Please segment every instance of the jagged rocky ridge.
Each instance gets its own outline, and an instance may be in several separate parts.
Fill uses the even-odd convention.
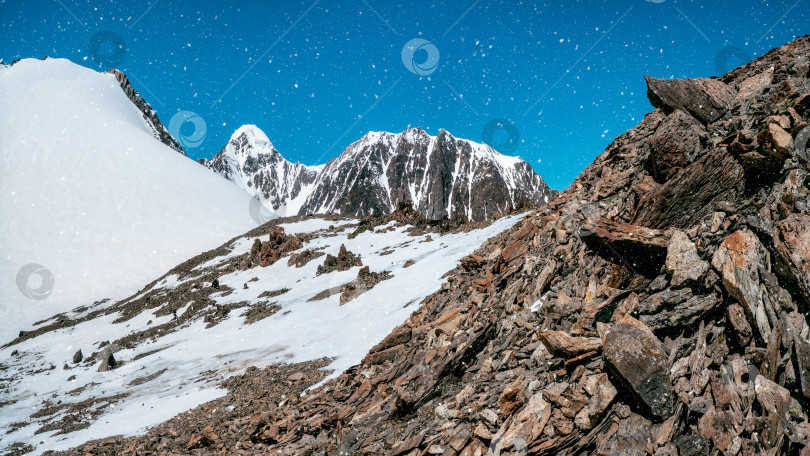
[[[410,318],[369,352],[362,364],[301,397],[275,405],[213,430],[220,437],[200,452],[243,454],[307,454],[464,455],[501,454],[810,455],[810,326],[810,170],[802,134],[810,122],[810,37],[805,36],[717,79],[667,81],[648,78],[650,100],[658,107],[630,131],[619,136],[566,190],[506,234],[492,239],[451,274],[441,290],[427,298]],[[101,452],[107,447],[164,452],[183,444],[167,434],[151,433],[136,440],[89,444],[79,450]],[[717,111],[705,110],[706,99],[715,97]]]
[[[144,119],[150,127],[155,138],[176,151],[185,156],[187,156],[181,145],[161,122],[156,112],[148,102],[143,99],[131,85],[126,75],[122,72],[116,69],[111,69],[106,72],[112,74],[119,83],[122,89],[126,95],[141,112]]]
[[[341,155],[321,166],[309,167],[285,160],[258,127],[247,125],[238,129],[224,148],[211,160],[201,160],[202,164],[236,183],[282,216],[315,213],[333,213],[356,217],[392,213],[403,201],[412,201],[414,208],[429,219],[453,218],[461,215],[470,220],[488,220],[525,202],[542,206],[554,193],[524,160],[503,155],[485,145],[455,138],[443,129],[437,136],[430,136],[420,128],[408,129],[401,133],[371,132],[345,149]]]

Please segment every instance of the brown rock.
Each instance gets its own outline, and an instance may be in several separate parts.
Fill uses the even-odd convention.
[[[724,454],[737,454],[739,443],[735,443],[739,440],[738,434],[742,431],[742,417],[729,410],[717,410],[712,408],[698,420],[698,428],[701,435],[709,440],[711,440],[715,447]]]
[[[661,79],[645,76],[648,88],[647,95],[652,105],[668,114],[678,109],[685,111],[704,124],[715,121],[729,110],[735,95],[734,91],[721,81],[714,79],[699,78],[695,79],[679,79],[673,80]]]
[[[467,271],[471,271],[479,269],[486,264],[486,260],[482,257],[474,253],[463,258],[460,262],[461,266]]]
[[[216,434],[211,426],[207,426],[198,433],[192,434],[187,445],[187,449],[193,449],[197,448],[206,447],[216,443],[219,438]]]
[[[672,388],[670,384],[666,353],[660,342],[647,326],[631,317],[626,316],[613,327],[607,336],[603,350],[603,356],[609,369],[622,380],[623,386],[639,400],[655,417],[664,419],[672,414],[673,398]]]
[[[810,92],[802,96],[794,103],[793,107],[800,115],[804,115],[808,111],[810,110]]]
[[[771,326],[762,300],[758,270],[759,265],[764,265],[768,255],[765,249],[753,233],[748,229],[735,232],[724,239],[720,247],[715,253],[712,260],[712,265],[720,275],[724,286],[730,295],[736,299],[742,304],[748,319],[755,323],[763,339],[767,339],[770,334]]]
[[[599,421],[604,413],[611,404],[617,393],[616,389],[609,380],[607,374],[602,373],[590,376],[583,380],[583,386],[585,390],[591,397],[588,405],[581,410],[576,416],[574,421],[577,428],[587,431],[594,427]]]
[[[810,398],[810,329],[803,315],[797,312],[792,312],[785,320],[786,331],[792,340],[793,344],[795,360],[798,367],[798,375],[801,388],[804,397]]]
[[[758,95],[769,85],[770,85],[773,77],[773,68],[769,68],[761,73],[756,74],[747,78],[740,83],[737,88],[737,94],[732,104],[737,105],[741,104]]]
[[[362,266],[362,262],[359,256],[347,250],[343,243],[340,247],[338,255],[334,256],[328,253],[323,264],[318,266],[317,271],[317,275],[328,273],[335,271],[344,271],[356,266]]]
[[[776,226],[778,232],[777,241],[777,252],[783,261],[793,272],[795,279],[804,289],[806,294],[810,294],[810,215],[791,214],[784,220],[777,223]]]
[[[729,320],[736,333],[738,342],[742,347],[747,346],[750,342],[753,334],[752,329],[745,316],[745,310],[738,304],[734,303],[728,306],[728,314]]]
[[[776,123],[769,123],[764,131],[757,136],[757,142],[766,147],[766,151],[772,156],[782,160],[787,158],[791,155],[789,151],[793,146],[793,140],[792,136]]]
[[[782,410],[782,406],[790,399],[790,392],[785,388],[774,382],[769,380],[759,374],[755,380],[755,390],[757,400],[765,411],[770,414],[780,414]]]
[[[533,395],[525,406],[515,415],[504,423],[499,431],[493,438],[493,444],[495,444],[495,450],[508,449],[516,446],[519,442],[523,445],[529,445],[540,437],[543,429],[551,416],[551,407],[543,397],[542,393],[537,392]]]
[[[632,223],[658,229],[673,227],[685,229],[700,223],[705,217],[712,214],[721,208],[725,202],[734,201],[743,193],[745,172],[737,160],[721,147],[703,155],[695,162],[639,201]]]
[[[680,326],[690,326],[697,322],[701,317],[714,308],[715,308],[719,301],[714,293],[703,296],[691,296],[685,301],[676,305],[669,309],[665,309],[659,312],[650,314],[640,315],[638,319],[655,330],[667,328],[674,328]]]
[[[545,331],[538,336],[550,353],[569,358],[577,356],[588,352],[597,351],[602,348],[602,339],[590,337],[573,337],[563,332],[557,331]]]
[[[664,182],[676,174],[682,169],[693,162],[701,151],[701,137],[703,130],[701,126],[694,118],[680,110],[676,110],[665,119],[648,142],[650,150],[653,173],[657,182]]]
[[[500,396],[498,402],[501,417],[507,417],[514,413],[518,408],[522,406],[525,399],[523,396],[525,390],[524,379],[520,378],[506,387]]]
[[[617,264],[621,264],[639,274],[655,276],[665,261],[666,255],[667,238],[661,231],[644,227],[640,225],[624,224],[602,218],[595,222],[586,223],[580,232],[580,236],[590,248],[602,256]]]

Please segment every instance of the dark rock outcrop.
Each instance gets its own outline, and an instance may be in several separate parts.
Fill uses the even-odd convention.
[[[242,263],[242,268],[247,269],[257,266],[266,267],[273,264],[286,254],[297,250],[303,247],[303,241],[299,236],[286,234],[283,228],[277,226],[272,229],[266,242],[256,238],[249,253]]]
[[[626,316],[611,328],[605,340],[603,354],[608,367],[621,381],[626,387],[656,418],[665,419],[672,415],[673,393],[670,383],[667,356],[661,343],[649,328],[641,322]]]
[[[338,271],[344,271],[356,266],[362,266],[362,262],[359,255],[354,254],[346,249],[345,245],[341,244],[337,257],[328,253],[323,263],[317,267],[317,275]]]

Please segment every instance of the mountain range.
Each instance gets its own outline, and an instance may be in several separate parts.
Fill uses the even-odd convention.
[[[244,125],[236,131],[223,149],[210,160],[199,160],[203,165],[227,178],[258,199],[280,216],[315,214],[339,214],[356,217],[393,212],[401,202],[410,201],[415,209],[430,219],[451,218],[462,215],[469,220],[487,220],[525,202],[538,207],[547,202],[554,193],[537,173],[522,159],[501,154],[486,145],[454,137],[444,129],[435,136],[430,136],[422,128],[410,128],[400,133],[370,132],[346,148],[341,154],[324,165],[308,166],[286,160],[259,128],[253,125]]]

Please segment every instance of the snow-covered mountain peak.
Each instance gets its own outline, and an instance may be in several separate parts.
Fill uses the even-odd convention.
[[[311,187],[321,167],[309,167],[298,162],[293,163],[285,159],[273,145],[265,133],[255,125],[244,125],[235,131],[224,148],[210,160],[201,160],[203,165],[227,178],[254,196],[268,208],[282,216],[297,214],[306,197],[310,194]]]
[[[370,131],[358,141],[348,147],[359,150],[368,150],[367,146],[384,144],[391,146],[397,146],[401,140],[409,144],[417,144],[426,145],[433,143],[440,145],[457,143],[463,146],[468,146],[474,160],[492,160],[498,163],[503,168],[512,168],[522,162],[521,157],[505,155],[493,149],[489,145],[453,136],[448,130],[442,128],[435,136],[429,134],[420,127],[408,128],[400,133],[395,133],[380,131]],[[429,152],[430,148],[425,150],[413,149],[417,152]]]
[[[358,217],[393,211],[400,202],[408,200],[424,215],[432,219],[462,215],[472,220],[483,220],[504,212],[524,201],[543,205],[553,193],[531,166],[520,158],[503,155],[486,145],[455,137],[443,128],[433,137],[420,127],[408,128],[401,132],[370,131],[349,146],[338,156],[323,165],[307,166],[286,161],[257,126],[247,125],[237,130],[222,151],[209,161],[203,160],[204,165],[224,176],[255,196],[269,208],[283,215],[319,213],[334,213]]]
[[[234,151],[238,155],[256,155],[272,153],[278,153],[274,146],[267,136],[257,125],[247,124],[242,126],[233,133],[229,141],[229,145],[234,145]]]
[[[421,128],[409,128],[400,133],[371,131],[347,147],[340,156],[328,162],[318,176],[313,192],[301,209],[301,213],[336,213],[360,217],[371,214],[392,212],[401,201],[411,201],[416,209],[430,219],[463,215],[472,220],[483,220],[508,210],[524,200],[543,205],[553,193],[530,165],[518,157],[511,157],[500,154],[486,145],[463,139],[458,139],[442,128],[434,137]]]

